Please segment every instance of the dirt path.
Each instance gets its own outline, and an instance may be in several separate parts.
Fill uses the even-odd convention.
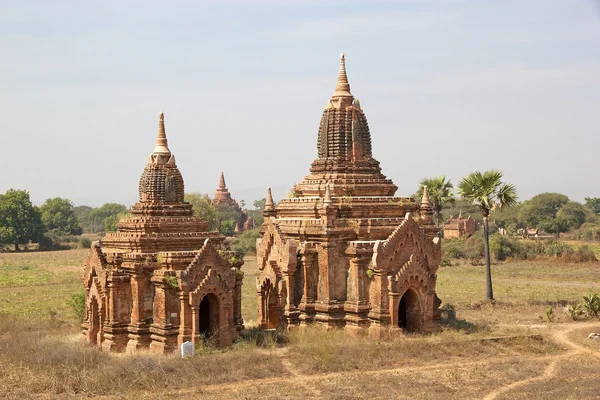
[[[585,355],[594,357],[600,359],[600,353],[597,353],[592,350],[572,341],[568,338],[568,334],[575,330],[583,329],[587,328],[592,329],[597,329],[600,325],[596,322],[591,323],[572,323],[561,325],[557,325],[556,328],[549,332],[553,340],[558,344],[570,349],[570,350],[559,355],[552,356],[552,360],[545,369],[539,376],[522,380],[503,386],[491,392],[484,397],[484,400],[492,400],[496,398],[501,394],[508,392],[516,388],[530,384],[535,382],[549,380],[555,376],[556,367],[561,360],[580,355]]]
[[[487,358],[483,360],[448,362],[444,363],[437,362],[424,365],[412,366],[408,365],[389,369],[361,370],[346,371],[317,374],[305,374],[298,370],[290,361],[285,358],[286,349],[282,349],[281,354],[283,364],[289,375],[269,378],[247,380],[239,382],[202,386],[202,394],[224,395],[228,392],[243,392],[247,389],[257,386],[274,385],[280,383],[293,383],[300,386],[302,391],[310,398],[325,398],[318,388],[318,382],[326,382],[338,378],[351,379],[355,376],[371,376],[407,372],[426,372],[471,366],[483,366],[517,358],[524,361],[548,361],[547,366],[539,376],[511,383],[501,387],[485,395],[484,400],[491,400],[502,394],[519,387],[532,383],[550,379],[555,376],[555,369],[560,361],[571,357],[583,355],[600,359],[600,352],[595,352],[570,340],[568,336],[572,331],[587,328],[597,331],[600,323],[575,323],[557,324],[544,333],[558,344],[570,350],[560,354],[523,356],[517,353],[513,353],[509,355]],[[189,391],[183,390],[179,394],[184,395]],[[531,328],[537,326],[531,325],[520,325]],[[189,390],[190,395],[195,391]]]

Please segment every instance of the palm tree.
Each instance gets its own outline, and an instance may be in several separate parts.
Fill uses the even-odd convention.
[[[440,225],[442,207],[446,204],[454,204],[455,198],[452,190],[453,186],[450,180],[446,180],[446,175],[434,178],[424,178],[420,183],[419,189],[415,195],[418,198],[422,198],[423,194],[423,187],[427,185],[429,197],[434,213],[437,227],[441,226]]]
[[[492,207],[503,208],[513,206],[517,204],[517,193],[514,185],[500,181],[503,176],[501,172],[496,170],[491,170],[483,173],[476,171],[463,178],[458,185],[458,194],[464,199],[469,201],[480,208],[483,217],[484,235],[484,252],[486,263],[486,294],[488,300],[493,300],[493,295],[491,275],[489,244],[489,231],[488,218]]]

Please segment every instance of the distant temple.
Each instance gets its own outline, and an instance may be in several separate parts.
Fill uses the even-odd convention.
[[[433,219],[433,211],[426,188],[420,205],[411,198],[394,197],[397,187],[382,174],[379,163],[372,155],[371,136],[365,115],[358,100],[351,94],[342,54],[335,93],[328,102],[321,118],[317,141],[318,158],[312,163],[309,175],[293,189],[297,197],[283,198],[275,205],[269,188],[264,213],[265,221],[261,228],[257,248],[257,257],[260,273],[257,283],[260,325],[265,328],[277,328],[314,322],[329,326],[381,335],[390,330],[402,331],[432,331],[438,326],[440,300],[436,294],[436,274],[441,258],[440,240]]]
[[[462,211],[460,211],[458,218],[450,217],[446,222],[443,227],[444,233],[444,238],[455,238],[464,236],[469,237],[477,230],[477,223],[470,215],[467,219],[462,217]]]
[[[235,222],[235,232],[241,232],[245,230],[249,230],[253,228],[253,221],[248,216],[246,211],[241,209],[238,203],[232,198],[230,193],[226,186],[225,181],[224,174],[225,173],[221,172],[218,187],[212,200],[212,204],[217,207],[222,204],[228,205],[238,212],[240,216]]]
[[[172,352],[184,342],[210,340],[219,345],[229,345],[244,327],[241,312],[242,261],[234,256],[224,244],[224,236],[217,232],[207,232],[208,224],[201,219],[193,216],[191,204],[184,202],[184,182],[173,155],[168,148],[164,125],[164,115],[160,113],[157,143],[139,180],[139,202],[131,207],[130,214],[118,223],[117,232],[108,234],[100,241],[93,244],[85,267],[86,312],[83,329],[88,342],[111,351],[122,351],[126,349],[147,349],[162,353]]]

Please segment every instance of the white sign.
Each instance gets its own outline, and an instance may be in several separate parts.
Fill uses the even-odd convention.
[[[183,358],[188,357],[192,357],[194,356],[195,348],[194,343],[193,343],[189,341],[185,341],[181,346],[181,357]]]

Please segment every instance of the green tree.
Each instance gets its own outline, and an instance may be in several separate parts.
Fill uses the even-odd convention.
[[[38,208],[33,206],[28,192],[24,190],[18,190],[10,189],[4,194],[0,196],[0,243],[7,244],[14,244],[16,251],[20,250],[19,245],[28,243],[30,241],[37,241],[43,236],[43,225],[41,219],[41,215]]]
[[[220,222],[220,226],[219,229],[220,233],[226,236],[233,236],[235,232],[235,229],[236,221],[232,220],[224,220]]]
[[[127,212],[127,207],[121,204],[113,203],[107,203],[98,208],[94,208],[90,213],[90,221],[93,233],[106,232],[106,227],[110,228],[118,222],[118,215]]]
[[[263,198],[259,200],[255,200],[253,203],[254,208],[261,211],[264,210],[266,202],[266,198]]]
[[[423,187],[427,185],[429,197],[434,213],[436,221],[436,224],[439,228],[442,217],[442,210],[446,204],[453,205],[455,202],[455,198],[453,192],[453,186],[449,179],[446,181],[446,175],[434,178],[425,178],[421,181],[418,189],[415,195],[416,198],[422,199],[423,193]]]
[[[219,220],[217,210],[213,204],[211,200],[207,195],[199,193],[189,193],[185,195],[184,200],[192,205],[194,216],[201,218],[208,223],[210,232],[218,229],[219,224]]]
[[[245,231],[239,236],[233,239],[231,243],[231,247],[233,251],[239,252],[243,254],[252,253],[256,253],[256,241],[260,236],[259,232],[255,229],[256,230],[251,230]]]
[[[70,200],[57,197],[48,199],[45,202],[40,208],[42,222],[47,230],[58,235],[78,235],[82,233],[82,229],[80,226],[74,211],[72,202]]]
[[[539,228],[548,233],[558,234],[567,230],[563,220],[562,222],[556,217],[560,209],[570,201],[566,195],[558,193],[541,193],[524,202],[519,213],[519,220],[528,227],[533,228]]]
[[[584,198],[585,202],[585,206],[592,211],[597,215],[600,215],[600,198],[596,197],[586,197]]]
[[[578,229],[586,220],[586,208],[581,204],[577,202],[573,201],[569,201],[568,203],[564,204],[556,214],[556,218],[561,229],[561,231],[567,231],[573,229]]]
[[[91,222],[90,215],[93,208],[89,206],[83,205],[81,206],[77,206],[73,207],[73,212],[79,222],[81,228],[84,233],[94,233],[91,226]]]
[[[483,218],[484,236],[484,254],[486,265],[486,296],[488,300],[493,300],[493,294],[491,274],[489,239],[489,224],[488,219],[490,214],[490,210],[494,207],[500,209],[513,206],[517,204],[517,193],[514,185],[508,183],[502,182],[502,172],[495,170],[490,170],[483,173],[477,171],[470,174],[461,180],[458,186],[458,192],[460,196],[478,206],[481,212]]]

